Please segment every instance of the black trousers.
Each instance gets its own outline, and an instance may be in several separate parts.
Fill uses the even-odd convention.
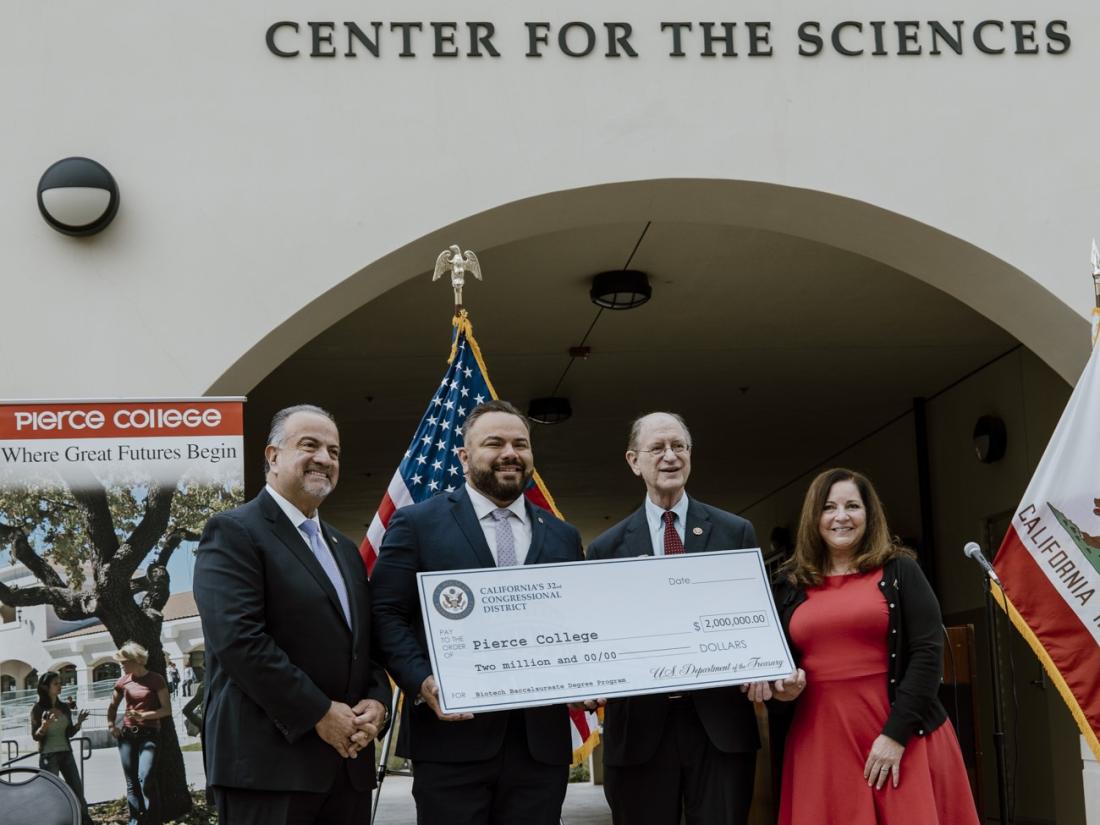
[[[345,770],[341,769],[332,788],[324,793],[266,791],[216,786],[212,790],[220,825],[361,825],[368,820],[372,800],[370,791],[357,791],[351,785]]]
[[[533,759],[528,744],[523,712],[511,712],[503,746],[497,756],[485,761],[451,763],[414,761],[413,795],[416,803],[418,825],[558,825],[568,780],[568,765],[546,765]]]
[[[629,766],[605,766],[605,795],[611,808],[613,825],[680,825],[682,818],[689,825],[746,825],[751,804],[755,777],[756,753],[724,753],[713,746],[689,697],[671,701],[659,747],[654,758],[644,764]]]

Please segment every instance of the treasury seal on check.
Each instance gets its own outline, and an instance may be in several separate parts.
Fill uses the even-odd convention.
[[[432,601],[437,611],[446,618],[454,620],[459,620],[468,616],[473,610],[475,601],[473,592],[464,582],[454,579],[449,579],[440,583],[434,590]]]

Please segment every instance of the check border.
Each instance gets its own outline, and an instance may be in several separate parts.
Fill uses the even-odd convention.
[[[738,685],[753,681],[772,681],[789,675],[795,664],[788,642],[779,624],[779,616],[760,548],[743,548],[727,550],[702,551],[674,556],[680,562],[724,555],[754,555],[762,581],[766,582],[765,593],[775,620],[780,643],[791,668],[772,673],[755,673],[751,679],[732,679],[728,676],[702,680],[686,685],[681,681],[656,684],[644,689],[613,689],[574,694],[545,701],[519,698],[462,705],[446,703],[447,694],[443,676],[438,668],[439,652],[436,648],[436,638],[432,630],[434,618],[430,609],[431,596],[427,582],[435,582],[447,577],[507,570],[507,568],[487,568],[483,567],[446,570],[421,571],[417,573],[417,585],[431,664],[439,687],[441,708],[448,713],[474,712],[473,713],[556,705],[596,698],[620,698],[676,692],[692,692],[712,688]],[[655,559],[664,558],[646,555],[626,558],[588,560],[517,566],[545,571],[561,568],[575,568],[590,569],[598,565],[616,565],[642,562],[653,563]],[[704,580],[699,582],[691,581],[692,585],[716,584],[726,580]],[[674,635],[693,635],[689,630]]]

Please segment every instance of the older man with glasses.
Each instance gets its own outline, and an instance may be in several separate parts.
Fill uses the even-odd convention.
[[[679,825],[682,815],[688,825],[742,825],[747,822],[753,791],[758,734],[752,705],[737,687],[726,687],[667,695],[647,695],[607,702],[604,735],[605,791],[615,825]],[[656,412],[638,418],[631,428],[626,459],[633,473],[644,481],[647,493],[642,507],[590,543],[588,559],[603,559],[758,547],[753,525],[745,519],[690,498],[685,491],[691,468],[692,440],[684,420],[674,413]]]

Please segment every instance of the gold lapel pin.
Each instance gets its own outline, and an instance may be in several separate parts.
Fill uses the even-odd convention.
[[[695,526],[692,531],[694,535],[698,536],[703,534],[703,530],[701,527]]]

